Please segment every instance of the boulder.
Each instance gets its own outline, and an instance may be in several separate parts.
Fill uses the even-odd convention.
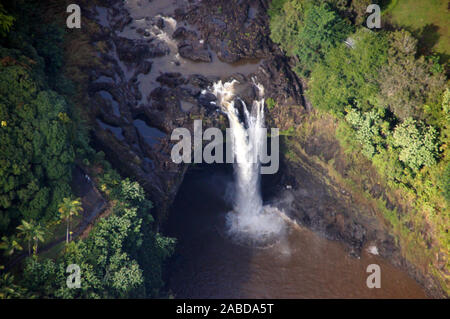
[[[178,49],[180,56],[181,56],[187,59],[197,62],[208,62],[208,63],[212,61],[211,55],[208,50],[200,49],[196,49],[191,45],[184,45]]]
[[[163,73],[162,75],[158,76],[156,80],[162,84],[167,86],[173,88],[185,83],[185,79],[181,76],[181,73],[173,72],[169,72],[171,73]]]

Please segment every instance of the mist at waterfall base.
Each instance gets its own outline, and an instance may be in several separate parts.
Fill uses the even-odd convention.
[[[258,135],[254,128],[264,124],[261,92],[259,87],[260,98],[253,103],[249,113],[245,107],[241,108],[234,92],[234,84],[217,82],[210,90],[217,95],[217,104],[226,112],[236,140],[235,156],[238,163],[232,166],[227,164],[201,164],[188,169],[172,206],[166,226],[166,234],[177,239],[177,247],[165,279],[168,289],[178,298],[394,298],[424,298],[425,294],[414,280],[378,256],[373,255],[364,250],[360,259],[350,257],[342,244],[330,241],[295,222],[284,214],[284,210],[294,216],[297,209],[293,204],[295,194],[292,190],[280,191],[280,175],[259,175],[259,164],[248,161],[239,164],[239,159],[244,159],[260,147]],[[378,264],[383,270],[382,288],[378,289],[368,289],[366,283],[367,276],[366,267],[370,264]],[[304,178],[306,188],[315,182],[305,173]],[[269,200],[272,206],[264,205],[262,198]],[[317,192],[317,188],[311,187],[311,195]],[[242,110],[239,117],[237,107]],[[300,191],[309,193],[305,188]]]
[[[426,297],[418,284],[399,269],[380,257],[363,250],[360,259],[351,257],[343,244],[328,240],[323,236],[289,220],[285,220],[286,230],[268,244],[250,244],[238,233],[232,233],[233,229],[227,223],[236,204],[235,190],[236,178],[232,164],[209,164],[203,163],[192,167],[188,170],[178,191],[164,229],[165,234],[177,239],[176,252],[168,264],[169,268],[165,274],[165,280],[167,287],[176,298],[388,298],[422,298]],[[280,209],[279,216],[283,217],[282,210],[294,217],[297,209],[294,203],[296,193],[291,190],[280,191],[281,173],[272,175],[261,175],[261,189],[264,203],[269,202]],[[366,267],[370,264],[379,264],[382,270],[382,289],[368,289],[366,285],[367,274]],[[303,176],[305,184],[313,182],[307,174]],[[313,186],[307,190],[314,194],[318,189]],[[312,203],[305,202],[306,207],[315,209]],[[241,238],[240,242],[236,242],[236,237]]]
[[[263,205],[263,200],[261,195],[259,155],[267,137],[264,130],[264,88],[253,81],[259,99],[254,100],[249,111],[245,102],[239,99],[242,105],[242,121],[234,102],[239,98],[235,94],[235,86],[239,83],[235,80],[224,83],[220,81],[213,84],[211,91],[217,98],[217,102],[221,108],[227,115],[229,122],[232,141],[231,141],[235,162],[234,166],[235,180],[233,191],[233,210],[227,214],[226,222],[228,235],[234,240],[244,244],[267,244],[277,239],[286,229],[284,213],[275,207],[268,205]]]

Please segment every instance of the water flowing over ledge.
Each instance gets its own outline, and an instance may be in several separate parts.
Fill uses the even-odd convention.
[[[244,102],[235,95],[235,86],[239,83],[235,80],[223,83],[221,80],[213,84],[211,91],[218,99],[218,103],[229,119],[233,153],[236,159],[234,166],[235,180],[233,211],[229,212],[227,216],[228,233],[234,239],[242,243],[259,244],[266,244],[275,240],[284,232],[286,227],[280,211],[276,208],[271,206],[264,206],[261,194],[260,177],[260,162],[259,155],[265,142],[264,125],[264,88],[253,79],[253,83],[258,93],[258,99],[254,100],[250,112]],[[243,119],[242,122],[235,104],[237,98],[243,106]]]

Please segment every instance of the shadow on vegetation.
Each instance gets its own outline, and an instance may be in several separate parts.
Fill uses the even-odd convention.
[[[414,29],[410,27],[401,26],[393,22],[388,12],[387,14],[387,18],[382,21],[382,29],[388,31],[393,31],[402,29],[406,30],[412,34],[418,40],[417,51],[418,55],[422,55],[427,56],[434,55],[439,57],[439,63],[444,65],[447,71],[448,76],[448,64],[450,60],[450,55],[446,53],[442,53],[434,52],[433,48],[439,41],[441,37],[439,33],[439,26],[431,23],[424,26],[418,29]]]
[[[434,24],[428,24],[423,27],[417,30],[412,32],[418,39],[418,48],[420,53],[425,54],[430,54],[431,52],[431,48],[435,46],[438,42],[440,37],[441,37],[439,33],[438,34],[439,28],[440,27]]]

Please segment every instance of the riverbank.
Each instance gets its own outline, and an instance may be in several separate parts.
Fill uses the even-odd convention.
[[[85,12],[91,24],[90,43],[95,49],[98,61],[87,73],[86,98],[86,113],[92,128],[95,148],[104,151],[107,157],[124,176],[135,176],[156,204],[156,216],[160,224],[167,219],[171,204],[176,196],[188,166],[176,165],[170,159],[170,132],[176,127],[185,127],[192,131],[192,119],[204,119],[204,129],[210,126],[226,127],[226,118],[218,113],[212,103],[214,96],[200,94],[217,79],[229,80],[234,78],[243,83],[249,83],[254,75],[266,89],[266,98],[274,100],[275,108],[268,116],[270,125],[284,130],[308,128],[309,115],[303,112],[308,102],[304,99],[302,82],[291,69],[293,63],[269,40],[268,18],[266,13],[268,5],[265,1],[250,1],[241,7],[236,1],[230,2],[216,0],[185,4],[153,1],[153,7],[148,8],[141,2],[128,2],[135,7],[128,8],[116,1],[100,1]],[[431,296],[443,296],[432,279],[423,281],[422,277],[429,277],[429,269],[418,263],[413,266],[403,261],[396,241],[385,226],[385,220],[374,211],[359,208],[361,201],[352,202],[352,198],[359,198],[366,181],[360,180],[342,193],[345,187],[329,182],[331,172],[315,168],[315,178],[326,181],[316,190],[319,196],[309,198],[310,212],[298,210],[298,220],[316,231],[324,232],[330,239],[342,241],[348,245],[350,254],[356,257],[374,240],[387,259],[407,270],[425,286]],[[301,146],[286,143],[286,185],[291,185],[300,199],[306,199],[302,194],[306,186],[299,188],[305,173],[301,171],[313,167],[316,157],[326,158],[326,164],[333,161],[346,169],[350,165],[345,158],[336,158],[339,142],[331,138],[323,147],[320,136],[334,135],[335,129],[327,123],[308,134]],[[323,198],[320,194],[329,192],[340,195],[332,199],[334,208],[314,209]],[[349,200],[355,212],[334,203]],[[250,90],[241,95],[246,102],[250,101],[255,93]],[[196,73],[209,69],[215,70],[205,75]],[[410,247],[400,241],[401,251]],[[369,166],[361,165],[361,172],[366,172]],[[289,139],[293,140],[299,136],[294,135]],[[299,201],[299,207],[305,204]]]
[[[327,233],[311,229],[312,224],[300,223],[300,214],[305,210],[319,213],[324,206],[336,208],[340,204],[319,198],[317,187],[311,177],[302,174],[303,183],[291,191],[286,189],[280,193],[272,182],[272,177],[267,180],[263,177],[263,191],[265,204],[275,205],[292,218],[285,217],[287,230],[274,241],[263,246],[236,243],[227,232],[226,216],[233,207],[233,201],[226,195],[234,183],[232,165],[204,165],[198,169],[188,171],[177,195],[165,228],[169,235],[178,238],[177,249],[169,264],[166,276],[167,287],[176,298],[361,298],[427,298],[425,291],[400,267],[391,265],[390,259],[374,254],[374,249],[370,250],[365,247],[356,258],[349,255],[349,249],[340,241],[327,239]],[[378,264],[381,268],[381,289],[369,289],[366,284],[368,274],[366,270],[369,264]],[[308,206],[306,192],[315,199]],[[298,192],[302,193],[303,197],[299,198]]]
[[[338,122],[331,116],[315,111],[304,115],[301,124],[295,125],[293,135],[284,139],[284,152],[287,163],[283,166],[287,168],[280,185],[291,185],[293,189],[295,214],[300,223],[324,235],[326,238],[344,243],[348,253],[356,258],[369,247],[375,246],[380,255],[397,267],[404,269],[424,287],[430,297],[442,298],[447,295],[433,273],[429,261],[439,257],[429,253],[420,240],[412,235],[406,236],[405,230],[395,221],[398,203],[395,192],[392,192],[369,162],[361,154],[356,155],[352,152],[347,152],[336,137]]]

